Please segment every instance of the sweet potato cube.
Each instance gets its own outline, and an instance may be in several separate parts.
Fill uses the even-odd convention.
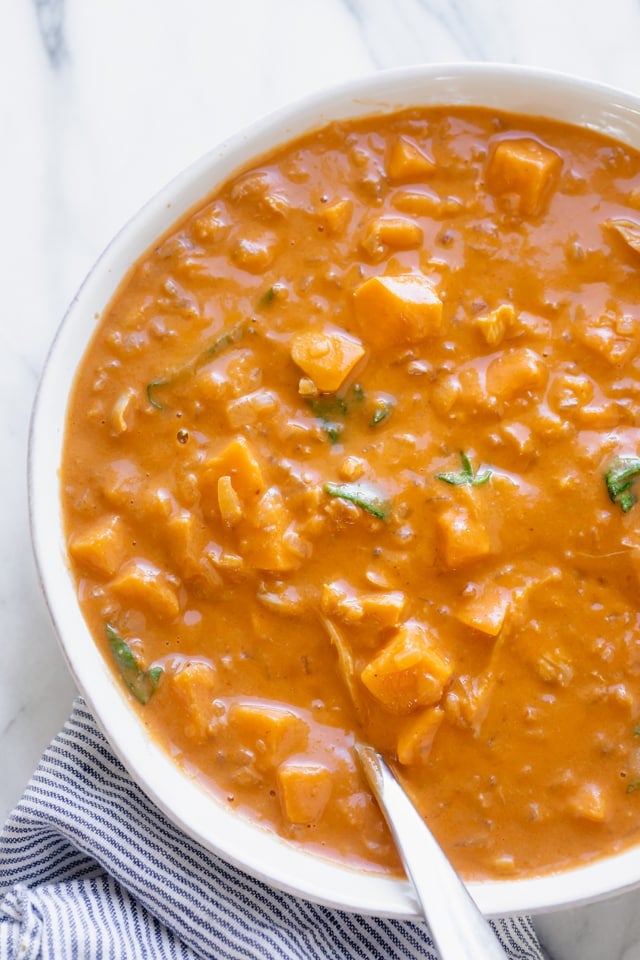
[[[282,572],[297,569],[305,555],[304,543],[294,530],[292,514],[286,505],[280,489],[274,486],[269,488],[260,499],[250,518],[238,528],[241,534],[239,544],[240,550],[249,564],[257,569]]]
[[[500,632],[504,624],[511,602],[511,591],[494,584],[488,584],[479,595],[463,603],[455,614],[458,620],[468,626],[490,637],[496,637]]]
[[[404,137],[400,137],[391,144],[386,165],[386,172],[389,179],[393,182],[398,182],[421,179],[431,174],[435,168],[435,162],[424,154],[415,143]]]
[[[384,708],[395,714],[407,714],[419,707],[432,705],[440,700],[445,685],[451,677],[453,669],[436,648],[424,627],[416,621],[408,621],[364,669],[361,674],[362,683]]]
[[[439,542],[440,552],[443,560],[448,567],[455,569],[488,555],[491,551],[491,544],[487,529],[482,521],[473,515],[467,507],[460,505],[453,505],[445,510],[438,519]]]
[[[69,551],[74,560],[92,572],[108,578],[114,575],[125,558],[125,544],[122,519],[115,515],[101,519],[82,532],[74,535],[69,542]]]
[[[497,346],[504,338],[510,328],[513,328],[516,318],[515,310],[512,304],[505,303],[500,305],[486,314],[479,315],[476,320],[476,325],[481,332],[489,346]]]
[[[235,732],[243,745],[254,752],[256,765],[260,769],[265,770],[275,768],[290,756],[305,750],[308,742],[309,728],[307,723],[289,708],[280,704],[268,702],[246,702],[236,701],[230,707],[228,713],[228,724]]]
[[[397,345],[419,342],[440,332],[442,321],[442,302],[430,281],[420,274],[406,274],[398,276],[376,276],[367,280],[354,291],[354,303],[355,317],[363,339],[379,349],[383,349]]]
[[[575,792],[570,802],[570,806],[575,815],[579,817],[595,823],[600,823],[606,821],[608,812],[606,796],[603,790],[596,784],[587,782],[580,785]]]
[[[265,487],[261,468],[245,437],[239,436],[230,442],[220,454],[207,460],[203,466],[200,481],[200,488],[204,498],[218,506],[218,482],[221,476],[229,476],[235,491],[243,502],[250,502],[260,496]]]
[[[538,392],[545,388],[548,378],[548,368],[542,357],[534,351],[528,348],[515,348],[504,352],[491,361],[486,371],[486,382],[487,390],[496,398],[503,401],[508,401],[527,392]]]
[[[399,762],[404,765],[419,765],[427,762],[436,735],[444,716],[444,712],[441,707],[435,706],[424,710],[409,718],[402,730],[398,738],[396,751]]]
[[[351,200],[347,199],[339,199],[330,204],[326,205],[321,211],[319,215],[324,226],[331,235],[338,235],[344,232],[351,218],[353,211],[353,204]]]
[[[125,563],[119,570],[111,585],[113,592],[135,605],[141,606],[160,620],[172,620],[178,615],[180,608],[176,586],[170,579],[167,574],[152,563],[143,559],[137,558]]]
[[[421,246],[423,239],[423,230],[415,220],[404,217],[381,216],[373,218],[367,225],[361,243],[362,248],[369,256],[374,261],[382,260],[391,249],[410,249]]]
[[[186,709],[185,726],[185,731],[188,736],[201,741],[207,736],[212,717],[212,703],[218,684],[217,672],[213,664],[203,661],[187,661],[173,676],[173,685]]]
[[[375,593],[359,593],[342,581],[336,581],[324,584],[321,599],[322,611],[329,616],[336,616],[344,622],[354,624],[362,622],[374,623],[381,627],[390,627],[397,626],[401,619],[406,606],[406,595],[400,591],[391,591]]]
[[[170,558],[178,568],[182,576],[187,577],[199,570],[199,565],[203,550],[208,540],[208,534],[205,525],[191,512],[185,509],[180,509],[166,521],[163,527],[167,540]]]
[[[338,390],[351,372],[364,355],[365,351],[360,341],[344,333],[336,332],[307,332],[294,337],[291,346],[291,355],[294,361],[314,383],[319,391],[330,393]]]
[[[332,786],[331,772],[321,764],[309,762],[288,762],[278,766],[277,779],[280,801],[283,813],[289,823],[297,825],[316,823],[320,820],[331,794]]]
[[[500,197],[511,196],[516,198],[516,209],[521,216],[534,216],[542,212],[555,185],[562,166],[562,158],[553,150],[533,138],[503,139],[497,145],[490,160],[487,175],[488,190]]]

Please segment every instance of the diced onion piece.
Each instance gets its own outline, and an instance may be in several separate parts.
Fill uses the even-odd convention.
[[[423,764],[427,762],[436,734],[444,717],[443,708],[435,706],[419,712],[408,720],[402,729],[398,738],[396,749],[398,760],[401,764],[410,766]]]
[[[223,522],[229,526],[235,525],[242,519],[244,512],[241,502],[233,486],[232,480],[229,475],[223,475],[218,480],[218,501],[220,512]]]

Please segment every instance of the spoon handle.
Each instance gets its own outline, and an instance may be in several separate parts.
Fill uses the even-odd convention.
[[[364,772],[389,825],[408,875],[411,881],[434,940],[443,960],[505,960],[506,956],[489,924],[483,916],[458,875],[388,766],[378,752],[368,745],[357,744],[356,749]]]

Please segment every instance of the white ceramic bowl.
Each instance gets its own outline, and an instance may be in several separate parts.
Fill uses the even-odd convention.
[[[167,816],[206,847],[275,886],[330,906],[377,915],[411,918],[419,915],[410,888],[405,882],[355,871],[310,855],[228,811],[188,777],[149,738],[113,674],[94,645],[80,611],[65,552],[58,480],[69,386],[93,332],[96,321],[130,266],[175,220],[250,159],[331,120],[387,112],[415,105],[482,105],[530,115],[545,116],[597,129],[640,149],[640,99],[606,87],[555,74],[523,68],[476,64],[422,66],[381,73],[311,97],[261,120],[204,156],[178,177],[144,207],[114,239],[88,277],[68,310],[48,356],[32,419],[29,480],[32,533],[36,559],[49,608],[71,673],[119,757],[138,783]],[[488,916],[544,911],[596,899],[640,884],[640,846],[588,865],[539,878],[469,884],[473,897]]]

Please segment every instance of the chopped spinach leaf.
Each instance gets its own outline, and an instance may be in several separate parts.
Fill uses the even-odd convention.
[[[458,486],[462,485],[479,486],[488,482],[492,474],[492,470],[486,470],[481,473],[474,473],[469,457],[464,452],[460,452],[462,467],[460,471],[440,473],[435,474],[436,478],[452,485]]]
[[[161,667],[153,667],[146,670],[142,668],[136,659],[129,645],[110,624],[106,624],[105,629],[113,657],[123,680],[130,691],[141,704],[146,704],[155,691],[163,671]]]
[[[391,396],[378,397],[374,402],[374,411],[371,417],[370,426],[374,427],[383,422],[390,416],[395,406],[395,401]]]
[[[157,391],[165,387],[173,385],[185,377],[195,374],[201,366],[241,339],[247,329],[248,321],[244,319],[218,337],[196,356],[177,369],[163,377],[152,380],[147,384],[146,391],[150,404],[159,410],[164,410],[164,405],[157,397]]]
[[[343,395],[334,394],[308,398],[306,402],[314,416],[321,421],[323,429],[332,444],[338,442],[344,430],[345,425],[343,421],[355,407],[365,399],[364,389],[359,384],[355,384]]]
[[[617,457],[609,466],[604,477],[609,497],[612,503],[617,504],[625,514],[632,508],[637,501],[637,497],[632,490],[632,486],[640,474],[640,459],[635,457]]]
[[[271,286],[261,295],[258,301],[258,307],[262,308],[271,304],[274,299],[276,295],[276,291],[274,286]]]
[[[351,502],[380,520],[388,519],[391,509],[390,503],[381,491],[372,485],[365,483],[340,483],[326,482],[323,489],[329,496],[343,499]]]

